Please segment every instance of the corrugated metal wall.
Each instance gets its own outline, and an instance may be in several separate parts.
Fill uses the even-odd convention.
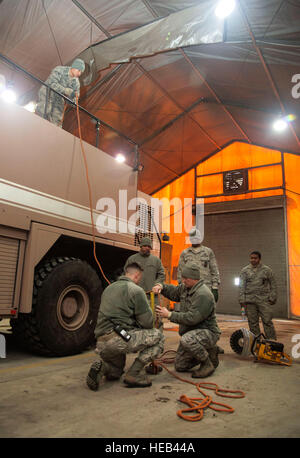
[[[287,317],[287,271],[284,226],[284,215],[283,208],[271,208],[269,209],[212,214],[205,216],[205,235],[203,244],[213,249],[217,259],[221,277],[221,283],[219,291],[219,300],[217,306],[217,313],[234,314],[240,314],[240,306],[238,300],[238,287],[234,283],[235,278],[239,277],[239,273],[243,267],[249,264],[249,255],[251,251],[260,251],[262,255],[262,263],[271,267],[276,279],[278,291],[278,301],[273,307],[275,317]]]

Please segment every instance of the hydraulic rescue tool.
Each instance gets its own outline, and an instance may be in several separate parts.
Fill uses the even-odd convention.
[[[157,329],[160,325],[159,318],[156,313],[155,310],[155,293],[152,291],[149,292],[150,296],[150,306],[152,310],[153,316],[153,327]],[[151,374],[156,375],[157,373],[162,371],[162,367],[157,365],[152,362],[153,363],[148,364],[145,369],[148,374]],[[160,294],[158,294],[158,300],[160,304]]]
[[[284,352],[284,345],[278,342],[266,339],[265,335],[262,333],[256,336],[251,332],[245,328],[241,328],[233,333],[230,338],[230,344],[233,351],[238,354],[244,357],[248,356],[252,354],[255,358],[254,362],[257,362],[261,360],[266,360],[272,363],[289,366],[292,364],[292,358]]]

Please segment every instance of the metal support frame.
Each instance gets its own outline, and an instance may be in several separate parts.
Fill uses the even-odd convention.
[[[193,63],[182,48],[180,48],[180,51],[184,58],[190,65],[207,88],[213,96],[218,104],[229,117],[235,126],[249,143],[253,143],[252,142],[245,132],[238,123],[230,112],[223,103],[216,93],[208,83],[199,70]]]
[[[274,187],[270,187],[252,190],[242,191],[244,192],[238,193],[233,194],[231,195],[247,194],[251,193],[267,191],[272,190],[277,190],[282,189],[283,191],[283,186],[278,186]],[[198,196],[197,194],[196,198],[209,198],[226,196],[226,197],[230,196],[228,194],[220,193],[221,194],[208,195],[204,195]]]
[[[152,140],[170,127],[177,121],[188,113],[192,110],[198,105],[203,102],[203,98],[202,97],[196,101],[182,112],[170,121],[163,125],[163,126],[148,137],[143,140],[138,144],[141,146],[146,143]]]
[[[242,5],[240,0],[238,0],[238,4],[243,18],[245,22],[246,26],[251,38],[252,42],[254,48],[257,53],[264,70],[273,92],[280,106],[282,114],[287,117],[287,113],[273,78],[265,60],[261,50],[257,44],[255,37],[252,30],[247,16],[243,6]],[[289,123],[289,127],[299,147],[300,145],[300,141],[291,123]]]
[[[218,175],[228,171],[243,170],[250,170],[258,168],[262,168],[267,167],[281,165],[282,167],[282,162],[275,162],[277,163],[272,163],[263,165],[253,166],[242,168],[230,170],[225,170],[221,172],[212,172],[212,173],[197,175],[196,173],[196,178],[209,176],[214,175]]]
[[[180,105],[178,103],[163,87],[159,84],[147,70],[145,70],[139,62],[136,62],[137,67],[141,70],[141,72],[151,80],[155,86],[157,86],[160,90],[168,99],[172,101],[179,110],[185,112],[184,108]],[[190,113],[184,113],[189,117],[196,123],[201,131],[207,138],[216,147],[220,150],[223,148],[215,142],[215,141],[195,119],[194,119]]]
[[[255,166],[252,166],[239,169],[233,169],[236,170],[249,170],[268,167],[273,166],[281,166],[282,174],[282,185],[280,186],[263,188],[244,191],[237,193],[229,194],[235,196],[241,194],[248,194],[254,192],[261,192],[265,191],[272,190],[282,189],[285,194],[285,180],[283,168],[284,168],[283,153],[281,153],[281,162],[272,163]],[[224,172],[228,172],[229,170],[226,171],[216,172],[205,174],[197,175],[197,169],[195,166],[195,200],[198,198],[211,198],[216,197],[229,196],[223,192],[223,193],[211,195],[197,195],[197,190],[198,188],[197,183],[197,179],[208,176],[219,175],[223,175]]]
[[[285,239],[286,261],[286,268],[287,290],[287,317],[289,318],[291,317],[290,302],[290,284],[289,261],[289,255],[288,236],[288,232],[287,209],[287,202],[286,185],[285,170],[284,153],[281,152],[282,164],[282,181],[283,185],[284,203],[284,229]]]
[[[76,7],[77,6],[83,13],[83,14],[87,16],[91,22],[92,22],[105,34],[107,38],[110,38],[111,36],[107,30],[103,28],[101,24],[82,6],[80,2],[76,0],[72,0],[72,1]]]

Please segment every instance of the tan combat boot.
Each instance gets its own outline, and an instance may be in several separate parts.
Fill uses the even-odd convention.
[[[125,375],[124,379],[124,383],[129,387],[147,387],[152,385],[152,383],[148,378],[143,370],[145,365],[143,362],[141,362],[137,357],[134,362]]]
[[[195,378],[204,378],[210,376],[215,370],[214,366],[209,357],[208,356],[206,360],[201,362],[200,369],[196,370],[192,372],[192,377]]]
[[[217,368],[219,364],[219,360],[218,356],[219,352],[219,348],[220,347],[216,346],[209,349],[207,350],[209,357],[215,369]]]

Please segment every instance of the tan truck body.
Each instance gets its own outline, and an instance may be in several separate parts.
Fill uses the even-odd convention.
[[[78,138],[19,106],[7,104],[0,101],[0,317],[12,317],[17,319],[19,313],[30,313],[32,306],[33,283],[35,268],[52,250],[55,256],[65,256],[63,240],[68,241],[68,256],[72,245],[72,256],[78,257],[77,246],[81,247],[80,252],[91,257],[92,228],[87,180],[81,146]],[[111,221],[115,222],[118,231],[102,233],[96,230],[97,255],[104,271],[110,270],[109,259],[119,266],[130,252],[138,250],[133,224],[129,225],[130,230],[123,232],[129,218],[134,212],[123,207],[119,210],[119,190],[126,191],[127,202],[138,196],[137,185],[137,174],[128,165],[117,163],[114,158],[95,147],[83,142],[87,163],[93,202],[93,212],[95,225],[101,212],[95,209],[100,198],[110,198],[115,204],[117,215],[111,215]],[[159,240],[154,233],[154,254],[159,254]],[[150,197],[142,193],[142,197],[150,202]],[[105,252],[105,259],[102,259],[101,251]],[[89,245],[81,245],[88,240]],[[115,260],[120,256],[120,264]]]

